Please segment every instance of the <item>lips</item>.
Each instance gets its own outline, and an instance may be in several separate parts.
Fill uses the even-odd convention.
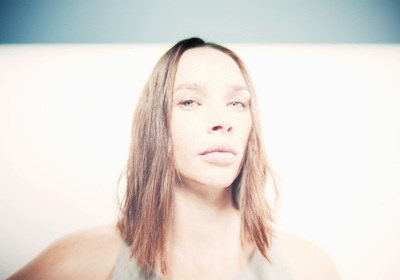
[[[234,149],[227,145],[219,144],[210,147],[199,154],[202,159],[209,163],[219,165],[227,165],[233,163],[236,157],[237,153]]]

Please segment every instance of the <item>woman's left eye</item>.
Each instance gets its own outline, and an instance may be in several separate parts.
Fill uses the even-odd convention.
[[[233,101],[229,103],[228,102],[228,106],[233,107],[239,109],[241,109],[245,107],[245,104],[239,101]]]

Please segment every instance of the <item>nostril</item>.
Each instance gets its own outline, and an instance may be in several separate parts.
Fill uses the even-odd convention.
[[[230,126],[229,125],[228,129],[225,129],[224,126],[220,125],[212,127],[212,131],[226,130],[227,132],[231,132],[232,131],[232,127]]]

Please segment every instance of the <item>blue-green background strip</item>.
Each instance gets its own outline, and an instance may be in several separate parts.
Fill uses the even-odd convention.
[[[134,1],[124,0],[114,1],[83,0],[0,0],[0,44],[27,43],[173,43],[186,37],[197,36],[220,43],[400,43],[400,0],[294,0],[290,1],[254,0],[206,0],[202,1],[178,0],[165,1],[159,0]]]

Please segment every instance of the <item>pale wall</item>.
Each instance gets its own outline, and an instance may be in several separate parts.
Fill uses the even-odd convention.
[[[278,223],[278,228],[305,237],[321,247],[332,257],[344,279],[399,279],[400,243],[397,238],[400,234],[400,95],[400,45],[230,45],[246,62],[254,79],[262,112],[266,146],[272,164],[280,179],[282,189]],[[116,182],[124,164],[128,150],[130,123],[137,96],[157,59],[170,46],[164,45],[27,45],[23,46],[3,45],[0,49],[0,215],[1,224],[0,245],[0,278],[4,278],[27,262],[54,239],[73,230],[116,221]]]

